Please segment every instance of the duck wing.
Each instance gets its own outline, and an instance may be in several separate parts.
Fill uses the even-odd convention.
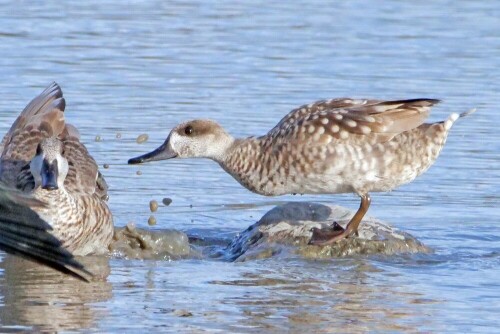
[[[75,193],[92,194],[96,193],[102,198],[107,198],[107,184],[103,177],[98,171],[98,166],[80,139],[80,134],[74,126],[65,122],[64,113],[66,104],[60,86],[56,83],[52,83],[38,96],[31,101],[20,114],[2,141],[3,149],[0,159],[0,180],[10,187],[15,187],[22,190],[31,190],[35,185],[28,165],[36,152],[37,145],[43,138],[56,137],[65,143],[63,156],[68,160],[69,169],[65,182],[65,186],[68,191]]]
[[[345,98],[318,102],[295,109],[282,119],[266,136],[275,144],[295,141],[328,143],[333,140],[339,141],[364,142],[386,142],[399,133],[413,129],[422,124],[430,113],[430,108],[440,101],[433,99],[420,99],[385,101],[377,100],[357,100]]]
[[[60,88],[56,83],[52,83],[38,96],[33,99],[24,109],[15,121],[3,139],[1,147],[3,147],[0,157],[0,180],[10,187],[17,187],[21,189],[25,189],[30,187],[32,183],[29,170],[27,166],[35,154],[38,143],[44,138],[60,135],[65,129],[64,115],[65,101]]]
[[[63,155],[68,160],[69,170],[65,180],[65,187],[69,192],[89,195],[90,194],[96,194],[102,199],[107,199],[107,193],[108,187],[103,175],[99,172],[97,163],[88,151],[83,143],[81,143],[76,133],[78,132],[70,127],[68,131],[63,134],[63,141],[65,150]]]

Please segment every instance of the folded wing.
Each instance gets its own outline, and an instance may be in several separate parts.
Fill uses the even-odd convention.
[[[284,142],[292,142],[298,140],[314,143],[316,141],[342,141],[349,140],[353,142],[381,142],[389,140],[397,134],[417,127],[423,123],[430,113],[430,108],[440,101],[433,99],[421,99],[386,101],[371,100],[337,99],[326,101],[321,101],[295,109],[281,120],[268,134],[275,145]]]

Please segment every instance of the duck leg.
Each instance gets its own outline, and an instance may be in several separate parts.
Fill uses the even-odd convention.
[[[368,210],[371,202],[370,194],[360,195],[361,199],[360,207],[344,229],[338,224],[334,221],[333,228],[324,229],[314,228],[312,230],[313,233],[309,244],[314,245],[329,245],[333,243],[348,237],[352,234],[356,232],[361,221],[364,216]]]

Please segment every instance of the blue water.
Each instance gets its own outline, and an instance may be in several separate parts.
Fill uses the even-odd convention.
[[[142,166],[125,165],[128,158],[150,151],[164,141],[170,129],[182,120],[207,117],[218,121],[235,136],[263,135],[287,112],[300,104],[341,96],[381,98],[438,98],[444,101],[432,110],[431,121],[443,120],[451,113],[477,108],[477,114],[457,122],[439,159],[427,173],[412,183],[387,194],[373,194],[370,214],[412,234],[436,251],[432,254],[414,256],[358,257],[317,261],[277,258],[239,263],[192,259],[171,262],[110,259],[108,264],[110,273],[106,280],[88,285],[50,280],[52,276],[24,277],[25,271],[0,273],[0,331],[49,330],[95,332],[115,332],[119,330],[214,332],[340,331],[345,332],[497,332],[500,325],[500,208],[500,136],[498,132],[500,96],[500,3],[495,1],[354,1],[333,3],[304,1],[270,3],[266,1],[69,1],[47,1],[37,3],[4,1],[0,7],[0,132],[4,133],[27,102],[53,80],[62,86],[67,103],[66,117],[81,133],[83,141],[100,165],[109,164],[109,169],[101,169],[110,185],[110,204],[118,227],[131,221],[148,228],[149,200],[170,197],[174,203],[157,211],[157,229],[176,228],[198,236],[229,238],[256,221],[273,206],[274,199],[260,197],[244,189],[213,162],[201,160],[170,161]],[[359,199],[353,195],[282,197],[277,200],[311,200],[357,208]],[[149,142],[137,144],[135,138],[141,133],[149,133]]]

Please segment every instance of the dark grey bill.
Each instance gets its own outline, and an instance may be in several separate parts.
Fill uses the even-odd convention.
[[[42,167],[41,178],[41,185],[43,189],[50,190],[57,190],[58,188],[57,182],[58,174],[58,169],[57,160],[53,160],[50,164],[45,158],[43,161]]]
[[[169,140],[168,138],[163,145],[151,152],[128,160],[128,164],[137,164],[152,161],[164,160],[174,158],[178,155],[175,152],[174,153],[168,144]]]

